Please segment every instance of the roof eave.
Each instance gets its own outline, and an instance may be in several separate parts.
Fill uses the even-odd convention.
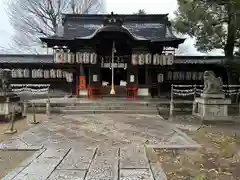
[[[183,42],[187,39],[183,38],[185,39],[181,38],[174,38],[169,39],[157,40],[152,40],[151,43],[159,44],[162,45],[170,47],[178,48],[179,45],[183,43],[185,43]]]
[[[44,43],[46,43],[48,47],[54,47],[55,45],[59,45],[63,46],[68,44],[70,42],[74,40],[75,39],[70,38],[56,37],[43,37],[39,39]]]

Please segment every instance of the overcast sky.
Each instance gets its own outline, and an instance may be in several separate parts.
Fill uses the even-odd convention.
[[[149,14],[163,14],[167,13],[169,14],[169,18],[173,18],[174,17],[173,13],[177,8],[177,0],[104,0],[105,2],[105,9],[107,13],[113,12],[118,14],[122,13],[127,14],[131,14],[138,11],[139,9],[143,9]],[[13,31],[11,25],[8,20],[7,14],[5,10],[6,6],[3,2],[7,0],[0,0],[0,19],[1,17],[0,26],[0,50],[2,46],[3,47],[9,48],[9,44],[11,43],[11,38],[13,34]],[[200,55],[193,46],[194,42],[194,41],[188,38],[188,39],[185,43],[184,48],[184,50],[187,45],[187,50],[186,54],[193,55]],[[219,54],[219,52],[216,53]]]

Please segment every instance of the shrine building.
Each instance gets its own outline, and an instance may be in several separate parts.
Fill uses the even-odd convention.
[[[60,89],[81,96],[157,96],[169,92],[171,84],[202,84],[204,70],[213,70],[218,76],[222,76],[224,82],[226,79],[226,71],[222,64],[224,57],[180,56],[175,56],[175,51],[178,47],[185,39],[178,38],[173,34],[171,24],[166,14],[156,15],[117,15],[112,13],[108,15],[68,14],[63,15],[63,32],[50,37],[41,38],[41,41],[54,51],[53,55],[12,55],[0,56],[0,64],[0,68],[11,68],[14,83],[50,83],[53,89]],[[16,62],[11,60],[16,58],[24,59],[25,57],[29,61]],[[5,64],[1,61],[5,57]]]

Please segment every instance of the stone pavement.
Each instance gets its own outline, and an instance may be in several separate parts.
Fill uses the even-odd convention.
[[[58,115],[52,115],[49,119],[44,115],[38,115],[37,117],[42,123],[26,131],[19,136],[12,139],[1,144],[0,148],[8,150],[10,149],[27,150],[39,149],[32,157],[23,162],[20,166],[5,177],[4,180],[26,180],[34,179],[41,180],[50,179],[63,180],[67,179],[82,180],[119,180],[132,180],[136,179],[155,180],[164,180],[166,177],[160,166],[149,161],[146,154],[145,144],[151,146],[157,147],[171,145],[196,145],[196,143],[183,133],[167,123],[166,123],[156,116],[136,115],[108,114],[90,115]]]

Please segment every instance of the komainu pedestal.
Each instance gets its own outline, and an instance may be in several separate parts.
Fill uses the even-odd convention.
[[[199,98],[195,98],[194,103],[193,111],[193,115],[195,115],[199,116],[202,120],[207,121],[219,121],[217,120],[227,121],[231,119],[228,115],[228,105],[231,104],[231,99],[227,99],[222,91],[222,81],[220,77],[216,78],[214,72],[210,71],[205,71],[204,76],[204,87],[203,92]]]
[[[231,104],[231,100],[226,98],[213,98],[215,97],[209,98],[211,97],[207,98],[200,97],[195,99],[195,107],[193,113],[193,114],[198,116],[203,120],[207,121],[220,120],[229,120],[228,111],[228,105]]]

